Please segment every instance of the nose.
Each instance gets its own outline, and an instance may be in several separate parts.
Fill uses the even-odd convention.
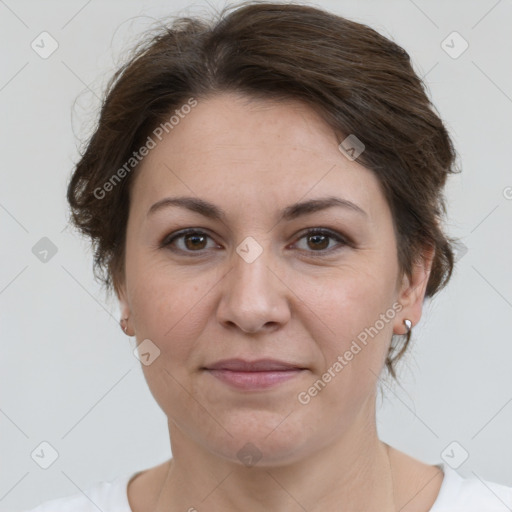
[[[235,253],[233,257],[233,266],[222,281],[221,287],[222,295],[218,307],[217,314],[219,322],[229,328],[237,327],[245,333],[265,332],[276,329],[288,322],[291,316],[290,305],[291,291],[285,284],[286,280],[283,272],[270,255],[270,249],[265,249],[252,263]]]

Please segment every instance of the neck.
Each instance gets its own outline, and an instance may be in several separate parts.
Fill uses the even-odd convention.
[[[268,465],[258,463],[250,467],[214,454],[192,440],[174,424],[169,423],[173,456],[168,473],[161,490],[155,512],[174,510],[208,510],[212,512],[247,510],[257,512],[271,510],[286,512],[305,510],[309,512],[395,512],[393,483],[387,446],[379,440],[374,426],[361,429],[360,425],[306,456],[292,462]]]

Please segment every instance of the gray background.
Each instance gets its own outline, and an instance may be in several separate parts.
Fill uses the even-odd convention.
[[[89,484],[155,465],[171,457],[166,419],[150,395],[137,359],[133,356],[134,340],[126,338],[118,326],[118,304],[106,300],[91,273],[92,255],[87,243],[67,228],[66,184],[77,155],[78,140],[87,136],[95,120],[99,96],[112,71],[141,32],[157,18],[178,13],[205,13],[209,4],[198,2],[191,6],[179,1],[90,1],[46,2],[0,0],[0,103],[2,126],[0,209],[0,323],[1,327],[0,394],[0,511],[22,510],[50,498],[79,492]],[[380,438],[429,464],[447,460],[456,465],[467,451],[470,457],[457,468],[461,474],[512,485],[512,336],[512,274],[509,267],[512,253],[512,175],[510,161],[512,114],[512,1],[319,1],[320,6],[369,25],[403,46],[411,56],[418,74],[425,77],[432,98],[454,138],[463,172],[451,179],[447,188],[449,211],[446,227],[450,235],[460,237],[466,246],[458,254],[457,270],[448,288],[426,306],[422,320],[414,330],[412,350],[400,370],[401,386],[383,381],[384,397],[377,410]],[[45,441],[53,445],[60,457],[47,469],[42,469],[30,455]],[[30,45],[46,30],[60,45],[54,53],[44,60]],[[447,54],[441,43],[456,30],[470,45],[457,59]],[[31,249],[45,236],[58,248],[42,262]],[[460,41],[451,39],[452,52],[461,48]]]

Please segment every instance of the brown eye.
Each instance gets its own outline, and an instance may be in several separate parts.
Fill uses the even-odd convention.
[[[183,239],[185,245],[189,250],[200,249],[204,249],[205,242],[207,237],[201,234],[186,234]]]
[[[349,245],[347,241],[338,233],[323,229],[311,229],[302,235],[299,240],[306,239],[306,248],[299,248],[307,252],[311,253],[315,252],[325,254],[330,253],[339,249],[346,245]],[[330,245],[333,240],[338,243]]]
[[[208,241],[211,237],[202,231],[190,229],[190,230],[179,232],[168,237],[162,242],[161,247],[167,247],[173,251],[189,253],[196,252],[200,252],[208,249],[207,245]]]
[[[329,237],[323,234],[313,234],[307,236],[311,248],[318,249],[326,249],[329,245]]]

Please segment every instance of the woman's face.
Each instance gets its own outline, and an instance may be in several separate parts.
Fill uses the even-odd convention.
[[[411,293],[409,280],[399,278],[395,237],[390,210],[372,172],[342,154],[332,130],[308,107],[297,102],[275,103],[224,94],[201,101],[146,155],[134,179],[127,233],[125,278],[120,293],[122,314],[144,351],[142,367],[151,392],[169,419],[169,427],[209,452],[239,462],[252,450],[270,465],[290,461],[315,452],[349,431],[372,426],[376,385],[393,333],[404,334],[403,318],[419,320],[424,286]],[[215,372],[208,368],[225,359],[259,360],[274,359],[302,369],[255,374],[224,370]],[[341,204],[321,208],[296,205],[336,198]],[[184,198],[182,206],[162,200]],[[170,239],[186,229],[196,233]],[[353,202],[353,207],[343,206],[340,200]],[[194,201],[209,205],[193,208]]]

